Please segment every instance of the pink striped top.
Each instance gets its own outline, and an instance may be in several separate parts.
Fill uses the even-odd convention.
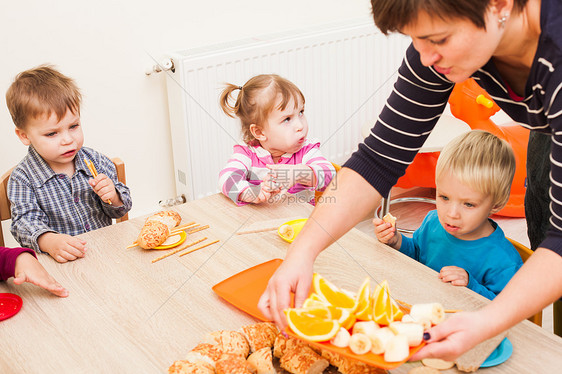
[[[233,154],[219,174],[219,185],[223,194],[225,195],[238,205],[245,205],[246,203],[239,200],[239,196],[248,188],[260,184],[267,174],[269,169],[265,166],[274,164],[271,154],[266,150],[260,146],[240,145],[235,145]],[[296,165],[303,164],[312,169],[316,177],[316,186],[313,188],[303,186],[298,184],[292,187],[288,192],[295,193],[305,189],[309,189],[322,191],[326,188],[336,173],[335,169],[331,163],[320,153],[320,143],[306,140],[300,150],[294,154],[286,153],[278,160],[277,164],[285,164]]]

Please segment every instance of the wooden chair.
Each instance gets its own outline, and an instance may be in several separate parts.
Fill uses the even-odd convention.
[[[512,239],[508,238],[507,238],[512,244],[518,252],[524,263],[533,253],[534,252],[522,244]],[[528,318],[528,320],[542,327],[542,310],[540,311],[534,315]]]
[[[13,167],[0,177],[0,247],[5,245],[1,222],[7,220],[11,218],[10,206],[10,202],[8,198],[7,191],[7,187],[9,178],[13,169]],[[125,166],[123,161],[119,158],[116,157],[111,159],[114,164],[116,168],[118,181],[126,185]],[[120,222],[128,220],[128,214],[125,215],[115,221]]]

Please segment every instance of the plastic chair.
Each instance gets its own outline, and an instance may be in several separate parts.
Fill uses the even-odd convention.
[[[510,197],[505,207],[497,213],[497,215],[513,217],[524,217],[524,199],[526,188],[526,169],[527,147],[529,135],[530,131],[515,123],[501,125],[497,125],[489,118],[500,110],[499,106],[495,103],[484,89],[482,89],[472,78],[455,85],[450,97],[449,102],[452,114],[456,117],[464,121],[473,129],[478,129],[487,131],[508,142],[511,146],[514,152],[516,160],[516,169],[510,193]]]
[[[507,238],[512,244],[518,252],[523,262],[524,262],[534,253],[531,250],[522,244],[510,238]],[[542,310],[540,311],[534,315],[528,318],[528,320],[542,327]]]
[[[13,167],[0,177],[0,247],[5,245],[1,222],[11,218],[10,203],[7,193],[7,186]],[[116,168],[118,181],[126,185],[125,166],[123,161],[119,158],[116,157],[111,159],[114,164]],[[120,222],[128,220],[128,213],[115,221]]]
[[[315,191],[314,197],[314,201],[316,202],[320,200],[319,199],[323,194],[324,191]],[[333,163],[332,164],[336,170],[336,174],[341,168],[341,166],[337,164]]]

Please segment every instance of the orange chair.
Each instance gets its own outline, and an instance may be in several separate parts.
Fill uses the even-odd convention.
[[[516,160],[516,170],[512,185],[509,199],[505,207],[496,214],[504,216],[515,217],[524,217],[524,199],[526,187],[526,168],[527,146],[530,131],[517,124],[497,125],[489,118],[501,108],[491,100],[490,96],[473,79],[469,79],[461,83],[456,84],[450,97],[449,102],[452,114],[456,117],[464,121],[473,129],[479,129],[487,131],[507,141],[511,146],[514,152]]]
[[[518,252],[521,257],[523,262],[524,262],[534,253],[531,250],[522,244],[512,239],[508,238],[507,238],[512,244]],[[540,311],[534,315],[528,318],[528,320],[538,325],[538,326],[542,326],[542,310]]]
[[[320,200],[319,199],[323,194],[324,191],[315,191],[314,201],[316,202]],[[333,167],[334,166],[336,173],[341,169],[341,166],[332,162]]]

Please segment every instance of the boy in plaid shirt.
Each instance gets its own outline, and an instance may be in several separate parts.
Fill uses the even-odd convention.
[[[117,181],[116,170],[111,160],[99,152],[83,146],[84,139],[80,121],[80,111],[81,95],[74,81],[49,66],[40,66],[20,73],[7,91],[6,101],[16,128],[15,132],[24,145],[28,146],[28,155],[13,169],[8,185],[8,196],[11,203],[12,233],[21,246],[48,253],[58,262],[71,261],[84,256],[86,251],[86,242],[73,236],[92,230],[110,225],[113,218],[122,217],[131,209],[132,203],[128,187]],[[88,159],[93,163],[99,174],[94,178],[83,160]]]

